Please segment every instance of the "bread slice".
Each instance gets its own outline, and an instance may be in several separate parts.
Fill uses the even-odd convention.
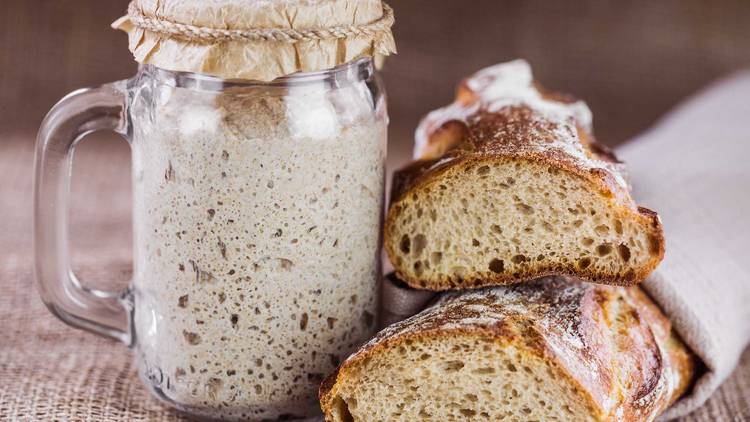
[[[563,95],[546,93],[537,87],[526,62],[513,62],[482,71],[462,83],[456,104],[429,114],[418,129],[416,153],[420,159],[395,174],[393,184],[392,199],[385,224],[385,248],[399,277],[413,287],[434,290],[461,289],[518,282],[548,275],[569,275],[607,284],[630,285],[644,280],[664,257],[664,241],[661,223],[656,213],[636,205],[631,196],[624,167],[612,153],[595,143],[591,132],[590,115],[584,103]]]
[[[328,422],[508,420],[566,421],[651,421],[687,390],[694,373],[694,358],[671,329],[669,322],[654,303],[637,287],[615,287],[556,278],[547,278],[524,284],[445,294],[436,304],[417,315],[387,328],[345,361],[320,387],[321,406]]]

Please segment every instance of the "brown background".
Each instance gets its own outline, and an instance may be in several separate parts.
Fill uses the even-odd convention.
[[[412,131],[422,114],[451,100],[453,87],[459,78],[483,66],[518,57],[528,58],[544,85],[573,93],[586,100],[594,111],[596,129],[601,141],[611,145],[619,143],[643,130],[678,101],[718,77],[750,63],[750,0],[637,0],[633,1],[465,0],[391,0],[397,16],[395,31],[399,54],[388,61],[384,71],[392,120],[392,152],[398,155],[410,149]],[[110,29],[108,25],[125,11],[126,0],[3,0],[0,18],[0,133],[33,132],[50,106],[64,94],[76,88],[129,77],[136,69],[126,45],[126,35]]]
[[[677,102],[719,77],[750,64],[750,0],[636,0],[632,1],[470,0],[390,0],[397,16],[396,37],[400,54],[388,60],[384,73],[391,115],[390,164],[405,162],[411,149],[411,135],[422,113],[451,101],[457,79],[483,66],[519,57],[529,59],[539,80],[549,87],[571,92],[586,100],[593,110],[599,139],[613,146],[644,130]],[[128,352],[124,347],[63,326],[44,309],[32,288],[30,228],[32,147],[34,134],[46,111],[63,95],[74,89],[133,76],[136,67],[126,46],[126,36],[109,28],[109,23],[125,12],[126,0],[1,0],[0,5],[0,285],[4,291],[0,299],[0,367],[0,387],[0,420],[17,420],[24,416],[77,420],[180,419],[172,412],[151,401],[132,373]],[[95,280],[122,285],[129,278],[129,203],[128,146],[112,136],[98,136],[80,146],[74,168],[72,223],[74,267],[85,283]],[[694,421],[740,421],[750,417],[750,350],[747,350],[739,369],[706,406],[686,420]]]

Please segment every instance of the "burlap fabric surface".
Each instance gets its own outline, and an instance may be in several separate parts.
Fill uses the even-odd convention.
[[[31,135],[4,141],[0,146],[0,279],[3,288],[0,294],[0,421],[98,421],[181,420],[177,413],[157,403],[139,383],[129,351],[125,346],[69,327],[58,321],[48,312],[37,296],[31,271],[31,185],[33,148]],[[84,149],[76,161],[76,168],[82,170],[73,180],[83,182],[74,187],[74,267],[83,280],[102,286],[124,285],[130,276],[129,183],[127,147]]]
[[[52,316],[37,297],[31,271],[31,199],[33,147],[31,135],[4,137],[0,143],[0,312],[0,420],[17,421],[57,420],[72,421],[161,421],[184,420],[180,415],[151,398],[137,377],[129,350],[122,345],[67,327]],[[122,142],[108,141],[96,136],[86,141],[77,156],[74,171],[72,224],[73,228],[74,268],[84,283],[99,286],[123,286],[130,276],[130,193],[128,149]],[[741,421],[750,419],[750,351],[745,351],[738,368],[704,406],[682,421]]]

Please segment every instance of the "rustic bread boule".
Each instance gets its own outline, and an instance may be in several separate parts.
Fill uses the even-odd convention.
[[[384,246],[399,277],[413,287],[434,290],[461,289],[518,282],[548,275],[570,275],[601,283],[628,285],[640,282],[658,265],[664,255],[664,241],[661,223],[656,213],[636,205],[631,196],[624,167],[612,153],[595,143],[591,130],[590,113],[585,104],[570,97],[544,91],[533,80],[528,64],[516,61],[483,70],[461,83],[456,103],[427,115],[417,131],[417,161],[396,173],[385,228]]]
[[[694,358],[672,330],[669,322],[659,309],[639,288],[598,285],[557,277],[538,280],[524,284],[445,294],[437,303],[415,316],[386,328],[349,358],[321,385],[321,406],[328,422],[506,420],[583,421],[651,421],[687,390],[694,372]]]

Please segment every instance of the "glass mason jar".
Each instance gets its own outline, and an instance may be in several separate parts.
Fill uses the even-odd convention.
[[[294,74],[268,83],[231,80],[142,66],[134,78],[70,94],[52,109],[42,125],[37,142],[35,193],[35,266],[38,289],[48,308],[65,323],[122,341],[134,349],[143,382],[162,400],[194,416],[227,419],[293,419],[318,415],[318,384],[357,346],[372,335],[375,327],[380,275],[379,251],[382,219],[387,117],[384,95],[371,59],[362,59],[326,71]],[[67,200],[72,153],[77,140],[94,130],[113,130],[129,141],[132,152],[134,188],[134,271],[130,286],[123,292],[106,292],[82,287],[70,269],[67,234]]]

